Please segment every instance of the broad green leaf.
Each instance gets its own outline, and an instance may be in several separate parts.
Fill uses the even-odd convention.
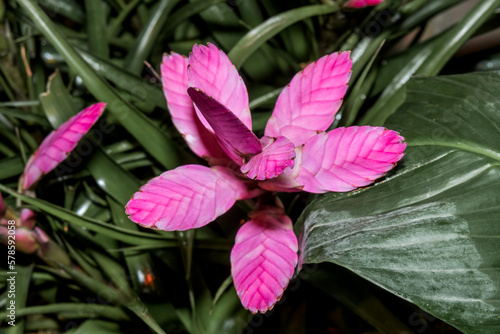
[[[311,5],[293,9],[272,17],[250,31],[242,38],[238,42],[231,50],[228,55],[228,56],[236,67],[240,68],[248,57],[260,47],[264,43],[289,26],[297,22],[313,16],[329,14],[339,10],[339,7],[335,4],[329,5]]]
[[[331,262],[345,267],[467,333],[497,333],[500,329],[500,255],[498,250],[500,205],[500,103],[498,96],[500,73],[491,72],[444,77],[411,79],[409,83],[406,102],[387,120],[386,126],[399,132],[406,138],[408,145],[406,156],[393,176],[371,187],[349,193],[324,195],[312,203],[305,211],[300,219],[301,233],[301,258],[304,263]]]

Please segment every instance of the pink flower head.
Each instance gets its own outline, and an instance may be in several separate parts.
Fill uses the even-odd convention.
[[[390,170],[401,158],[406,145],[397,132],[380,127],[358,127],[338,128],[325,133],[332,123],[345,95],[351,72],[352,62],[348,51],[326,55],[299,72],[281,92],[272,115],[260,140],[253,134],[246,87],[236,69],[225,54],[211,43],[207,46],[195,45],[189,58],[174,53],[163,56],[162,77],[164,91],[173,122],[195,154],[207,160],[212,167],[186,165],[164,173],[150,181],[134,194],[126,206],[126,212],[132,221],[147,227],[165,230],[184,230],[204,226],[226,212],[237,200],[255,197],[271,191],[322,193],[332,191],[348,191],[370,184]],[[244,307],[255,313],[270,310],[281,297],[297,265],[297,240],[292,230],[292,222],[285,214],[281,205],[263,205],[260,200],[256,209],[249,214],[250,219],[238,231],[235,245],[231,253],[232,274],[235,287]]]
[[[345,7],[356,8],[360,8],[368,6],[374,6],[379,4],[383,2],[385,0],[348,0],[344,5]]]

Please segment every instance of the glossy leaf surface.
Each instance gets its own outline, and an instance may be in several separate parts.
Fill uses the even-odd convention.
[[[456,76],[409,80],[407,101],[388,120],[385,126],[398,131],[406,138],[408,145],[402,167],[389,179],[372,187],[354,193],[325,195],[311,205],[302,216],[300,223],[302,228],[301,259],[304,263],[332,262],[345,267],[399,296],[417,305],[427,312],[451,324],[466,333],[492,333],[500,331],[500,265],[500,256],[498,250],[500,203],[500,126],[500,105],[497,88],[500,84],[500,75],[496,73],[480,73]]]

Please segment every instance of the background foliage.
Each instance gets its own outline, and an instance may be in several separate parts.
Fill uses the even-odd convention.
[[[495,333],[500,325],[498,228],[499,99],[499,70],[498,19],[500,0],[461,1],[457,0],[389,0],[374,8],[352,11],[333,1],[274,1],[84,0],[0,1],[0,189],[7,203],[13,208],[19,200],[39,213],[37,223],[57,245],[37,255],[16,254],[17,327],[7,326],[4,312],[0,316],[5,333],[49,331],[75,333],[354,333],[371,332],[394,333]],[[405,159],[394,173],[375,186],[352,193],[312,196],[289,194],[281,197],[303,240],[301,254],[304,265],[275,310],[264,315],[252,315],[242,308],[230,281],[229,253],[237,226],[249,208],[238,206],[209,226],[194,231],[174,233],[141,230],[126,218],[123,207],[134,191],[149,178],[184,163],[200,162],[186,147],[170,121],[157,74],[163,52],[189,53],[194,43],[212,42],[225,50],[241,72],[249,89],[255,131],[261,134],[280,90],[303,65],[336,50],[352,50],[354,65],[348,93],[335,125],[365,124],[386,126],[402,133],[409,145]],[[19,195],[15,190],[27,158],[53,128],[95,101],[108,102],[106,114],[69,158],[37,186],[37,199]],[[0,304],[7,301],[6,280],[1,280]],[[465,4],[467,8],[451,15],[449,11]],[[444,28],[442,17],[456,21]],[[482,74],[446,75],[488,70]]]

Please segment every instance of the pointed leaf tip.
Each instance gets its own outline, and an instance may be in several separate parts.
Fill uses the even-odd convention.
[[[26,164],[23,175],[22,188],[25,190],[30,188],[40,180],[43,176],[51,171],[68,156],[77,145],[80,140],[89,130],[95,123],[101,115],[106,107],[106,103],[101,102],[92,105],[84,109],[76,115],[72,117],[58,128],[50,133],[42,142],[37,151],[35,151]]]
[[[143,226],[167,231],[184,230],[201,227],[211,222],[231,208],[235,201],[246,196],[248,192],[246,183],[240,180],[232,171],[227,168],[220,166],[210,168],[198,165],[185,165],[166,172],[151,180],[132,196],[126,207],[126,212],[131,220]]]
[[[285,215],[281,209],[273,208],[250,213],[251,220],[245,223],[239,230],[236,236],[236,241],[231,253],[232,275],[236,291],[244,307],[254,313],[259,312],[263,313],[273,308],[276,303],[280,299],[292,276],[297,262],[297,251],[298,245],[296,237],[292,230],[292,221]]]

